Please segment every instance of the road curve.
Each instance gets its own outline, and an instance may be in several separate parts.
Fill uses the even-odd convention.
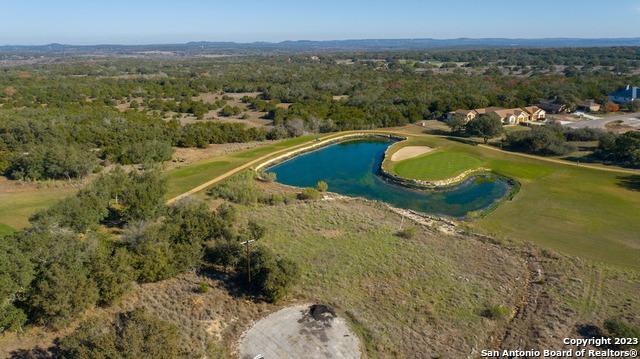
[[[243,170],[251,167],[274,156],[292,151],[309,146],[311,144],[317,143],[314,139],[301,144],[281,149],[262,156],[225,173],[210,180],[186,192],[166,201],[166,204],[169,205],[179,200],[180,199],[200,191],[233,175]],[[358,131],[345,131],[327,136],[322,138],[321,143],[356,132]],[[367,132],[365,131],[359,131],[360,132]]]

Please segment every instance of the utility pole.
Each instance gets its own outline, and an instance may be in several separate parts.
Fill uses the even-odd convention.
[[[250,244],[251,242],[255,242],[257,240],[248,240],[240,243],[241,245],[246,244],[247,254],[247,266],[248,278],[248,282],[251,283],[251,277],[250,258]]]

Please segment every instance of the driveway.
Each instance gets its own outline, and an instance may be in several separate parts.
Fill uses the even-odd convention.
[[[622,121],[621,125],[630,127],[634,129],[640,130],[640,113],[632,113],[604,118],[600,118],[593,116],[589,116],[590,120],[570,123],[568,124],[564,124],[566,127],[575,129],[584,128],[599,128],[604,129],[606,124],[611,122],[618,121]]]

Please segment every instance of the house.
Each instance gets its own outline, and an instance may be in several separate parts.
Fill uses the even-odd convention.
[[[522,122],[526,122],[530,120],[530,115],[525,111],[519,108],[515,108],[511,109],[504,109],[492,111],[491,113],[497,115],[501,120],[503,124],[518,124]]]
[[[537,106],[528,106],[523,108],[525,112],[527,112],[528,113],[530,117],[529,121],[537,121],[544,120],[546,117],[546,111]]]
[[[637,100],[640,93],[640,88],[636,86],[631,87],[630,85],[627,85],[626,88],[620,90],[613,93],[608,96],[613,103],[624,103],[631,102]]]
[[[578,105],[576,109],[579,111],[590,112],[596,112],[600,110],[601,106],[600,104],[596,103],[591,100],[588,100]]]
[[[538,107],[545,111],[547,113],[555,114],[558,113],[566,112],[567,110],[566,106],[562,104],[557,103],[555,99],[554,100],[550,100],[539,102]]]
[[[447,118],[450,119],[456,116],[464,116],[467,122],[479,116],[494,115],[498,117],[503,124],[516,124],[533,121],[538,121],[546,118],[546,111],[536,106],[529,106],[524,108],[516,108],[506,109],[499,107],[494,107],[480,108],[473,110],[463,110],[461,109],[449,112]]]
[[[459,110],[449,112],[447,118],[448,119],[450,119],[457,115],[459,116],[463,116],[466,120],[466,122],[468,122],[473,119],[477,116],[477,112],[474,110],[467,110],[457,109]]]
[[[492,107],[483,108],[475,109],[475,112],[479,115],[486,115],[496,111],[503,110],[504,110],[504,108],[492,106]]]

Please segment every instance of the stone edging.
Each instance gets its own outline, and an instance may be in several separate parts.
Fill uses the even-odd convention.
[[[381,167],[380,172],[381,176],[397,184],[413,188],[433,190],[434,189],[441,189],[445,187],[449,187],[463,182],[471,176],[486,173],[492,173],[492,170],[482,167],[467,170],[455,177],[442,180],[432,181],[426,181],[401,177],[388,172]]]

